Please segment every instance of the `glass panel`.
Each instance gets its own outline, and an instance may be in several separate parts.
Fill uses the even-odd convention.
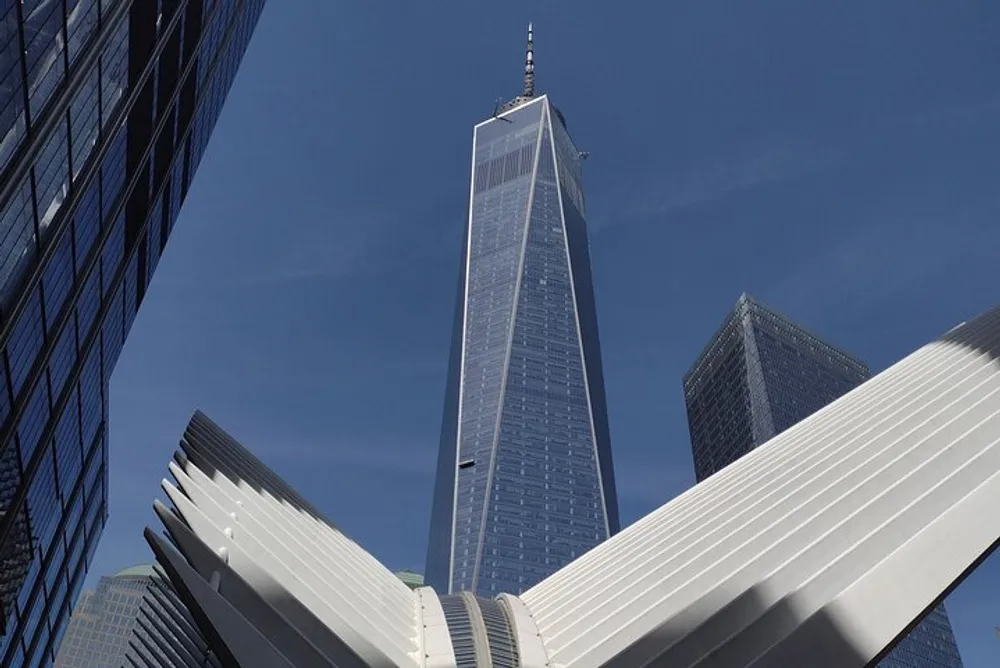
[[[64,45],[62,3],[55,0],[24,0],[23,5],[24,27],[29,88],[29,105],[32,118],[37,119],[53,91],[61,80],[64,71],[63,52]]]
[[[146,285],[148,286],[152,276],[157,266],[161,250],[162,220],[163,200],[162,195],[154,203],[152,207],[148,229],[147,257],[146,268]]]
[[[46,231],[64,202],[69,190],[69,162],[68,133],[67,125],[61,122],[41,150],[39,158],[34,168],[37,202],[37,210],[39,214],[39,231],[44,241],[46,237]]]
[[[0,297],[5,305],[9,303],[11,298],[19,286],[22,274],[35,256],[36,250],[30,179],[26,177],[0,215]]]
[[[10,412],[12,402],[7,387],[7,379],[5,371],[2,364],[0,364],[0,426],[4,425]]]
[[[103,403],[101,383],[100,352],[100,346],[94,346],[87,358],[81,376],[82,428],[82,437],[85,444],[93,443],[103,418]]]
[[[0,169],[5,168],[12,155],[25,137],[25,123],[23,89],[22,64],[18,33],[17,4],[13,2],[5,3],[5,9],[0,10]]]
[[[101,295],[99,289],[100,272],[95,269],[85,282],[78,301],[77,312],[78,340],[82,346],[91,332],[99,307]]]
[[[8,360],[15,397],[19,394],[22,386],[43,344],[42,314],[40,296],[40,291],[36,287],[12,332],[8,344]]]
[[[97,69],[93,69],[88,76],[72,101],[70,109],[70,120],[72,147],[73,179],[77,177],[97,143],[98,133],[99,108],[98,103],[99,97],[98,74]]]
[[[123,297],[122,292],[120,288],[109,301],[108,313],[104,324],[103,333],[104,355],[103,359],[104,367],[104,383],[108,383],[114,367],[122,349],[124,337],[123,332]]]
[[[68,294],[73,285],[74,275],[74,269],[72,251],[72,243],[73,239],[71,234],[63,234],[58,246],[45,267],[42,281],[45,306],[46,323],[51,329],[57,317],[61,313]]]
[[[71,320],[63,330],[51,354],[49,365],[49,374],[52,396],[54,400],[58,400],[62,393],[66,380],[76,361],[76,334],[75,329]]]
[[[127,17],[119,23],[114,35],[101,55],[101,75],[102,102],[101,125],[105,127],[128,86],[128,24]]]
[[[61,514],[61,510],[56,483],[54,461],[50,444],[46,444],[45,454],[29,488],[27,499],[28,515],[33,535],[38,542],[39,548],[46,554],[54,541]]]
[[[20,444],[22,464],[27,467],[33,456],[50,415],[50,409],[47,384],[42,377],[35,387],[22,415],[18,428],[18,440]]]
[[[125,215],[124,210],[116,220],[113,228],[110,232],[102,253],[102,294],[107,295],[112,288],[113,282],[124,258],[124,231]]]
[[[67,18],[69,59],[72,66],[84,46],[95,32],[98,26],[98,0],[67,0]]]
[[[102,220],[107,221],[114,206],[118,204],[117,200],[123,188],[125,179],[126,143],[127,137],[124,125],[116,136],[102,166]]]
[[[55,448],[57,463],[57,469],[61,498],[64,503],[68,501],[82,470],[82,450],[79,429],[79,418],[78,391],[75,389],[59,421],[55,435]],[[82,494],[77,494],[78,499],[82,499]]]
[[[27,569],[23,571],[25,586],[18,585],[19,589],[17,593],[17,605],[22,611],[28,604],[28,598],[31,594],[31,588],[42,573],[42,562],[45,555],[36,549],[34,552],[28,552],[26,556],[32,557],[30,567],[26,562]],[[28,535],[27,527],[28,525],[27,521],[22,520],[20,524],[21,533],[24,537]],[[25,517],[24,513],[22,512],[18,513],[19,518]]]
[[[130,261],[124,278],[125,296],[124,312],[125,320],[125,335],[129,332],[135,317],[137,307],[138,273],[138,253],[134,255]]]
[[[90,184],[78,207],[75,219],[76,248],[75,253],[76,268],[78,272],[83,268],[100,229],[100,190],[101,178],[95,178]]]

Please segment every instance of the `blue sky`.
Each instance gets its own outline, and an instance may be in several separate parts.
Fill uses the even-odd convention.
[[[92,570],[103,575],[150,557],[140,529],[154,521],[150,505],[187,418],[199,407],[253,449],[357,540],[394,568],[423,566],[462,226],[466,216],[472,125],[490,115],[495,98],[519,92],[525,23],[535,21],[537,85],[559,105],[579,146],[591,152],[585,179],[615,462],[623,523],[630,523],[691,485],[693,475],[680,378],[743,290],[882,369],[948,328],[1000,301],[995,269],[1000,236],[1000,4],[913,0],[831,3],[768,0],[649,3],[585,0],[401,3],[348,3],[272,0],[263,16],[111,383],[111,517]],[[995,665],[1000,657],[1000,558],[989,561],[951,597],[949,609],[968,667]]]

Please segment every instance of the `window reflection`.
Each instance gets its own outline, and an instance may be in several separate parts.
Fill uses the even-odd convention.
[[[44,241],[48,228],[68,195],[69,187],[69,169],[68,130],[65,123],[60,123],[42,148],[34,170],[36,189],[36,202],[39,215],[39,231]]]
[[[71,67],[80,53],[82,48],[96,31],[98,23],[98,0],[67,0],[68,55]],[[109,0],[105,4],[112,4]]]
[[[72,139],[72,151],[73,179],[77,177],[97,143],[99,114],[98,101],[99,97],[98,78],[98,72],[96,68],[90,72],[71,104],[70,111],[70,132]]]
[[[31,180],[26,178],[18,188],[7,205],[0,214],[0,298],[4,305],[8,304],[11,296],[20,284],[20,279],[25,269],[36,250],[33,216],[31,205]]]
[[[119,23],[112,39],[101,55],[101,126],[105,127],[121,99],[128,85],[128,24],[127,17]]]
[[[25,136],[25,120],[23,100],[23,81],[21,69],[21,53],[19,44],[16,2],[5,3],[7,8],[0,10],[0,169],[6,167],[8,161]]]
[[[64,72],[63,52],[64,44],[64,36],[62,30],[62,3],[58,0],[25,0],[23,3],[24,29],[28,75],[29,99],[29,110],[33,119],[38,118],[55,88],[59,84]]]

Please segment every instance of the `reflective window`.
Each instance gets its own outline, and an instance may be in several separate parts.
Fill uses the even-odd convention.
[[[79,420],[78,391],[75,389],[60,418],[54,438],[57,463],[57,470],[61,497],[64,502],[68,501],[73,489],[82,470],[82,450],[79,431]]]
[[[62,3],[51,0],[23,0],[23,10],[29,89],[29,108],[32,119],[37,118],[54,90],[61,80],[64,72],[63,51],[64,38],[62,31],[63,22]]]
[[[85,81],[72,100],[69,113],[72,142],[72,153],[73,179],[77,177],[97,143],[99,127],[99,101],[98,72],[96,68],[89,72]]]
[[[31,180],[27,178],[15,192],[5,208],[0,213],[0,293],[3,303],[7,304],[19,285],[21,276],[31,260],[35,257],[36,249],[33,214],[31,202]]]
[[[55,477],[54,461],[51,450],[51,446],[47,444],[45,454],[41,461],[29,488],[27,499],[28,514],[34,535],[38,541],[42,551],[47,553],[53,542],[58,528],[61,512]]]
[[[39,231],[44,240],[46,231],[64,202],[69,190],[69,157],[67,124],[60,122],[41,150],[39,159],[34,168],[37,209],[39,217]]]
[[[113,285],[115,278],[124,258],[124,238],[125,214],[123,210],[116,220],[114,225],[106,241],[102,254],[102,294],[107,295]]]
[[[22,386],[30,370],[43,343],[42,315],[40,293],[36,287],[11,333],[7,350],[10,373],[15,396],[19,394]]]
[[[99,288],[100,272],[94,269],[84,284],[78,301],[77,312],[78,340],[82,347],[93,326],[95,318],[100,307],[101,294]]]
[[[73,579],[69,595],[71,601],[78,601],[82,587],[85,581],[87,563],[82,561],[73,572]],[[60,647],[62,638],[66,630],[70,615],[66,614],[61,616],[58,628],[53,634],[55,639],[54,647]],[[90,557],[89,553],[84,555],[89,563]],[[83,531],[81,534],[85,535]]]
[[[35,582],[41,573],[42,563],[45,555],[36,549],[34,550],[30,565],[25,574],[25,582]],[[22,587],[22,589],[18,594],[17,602],[20,609],[24,611],[28,603],[31,587]],[[28,535],[28,524],[26,519],[21,520],[19,529],[26,535]],[[26,518],[23,512],[18,513],[18,518]]]
[[[40,623],[44,623],[42,616],[44,612],[45,596],[37,596],[34,601],[26,620],[22,622],[21,632],[22,642],[25,638],[29,639],[32,638],[37,630]]]
[[[155,270],[159,259],[161,250],[162,220],[163,201],[162,196],[153,203],[148,229],[147,257],[146,268],[146,285],[148,285]]]
[[[52,351],[49,363],[49,376],[53,401],[57,401],[61,395],[66,381],[76,361],[76,331],[71,321],[63,330]]]
[[[39,625],[36,633],[36,637],[32,642],[32,649],[27,650],[32,652],[32,663],[41,667],[45,664],[41,664],[41,656],[43,656],[49,639],[49,628],[47,623],[44,619]]]
[[[27,467],[33,456],[50,415],[50,408],[47,385],[42,378],[36,385],[25,408],[18,426],[18,440],[20,444],[22,466]]]
[[[120,354],[123,344],[124,336],[123,331],[123,291],[119,288],[109,302],[108,313],[103,328],[104,362],[104,382],[108,383],[115,364]]]
[[[88,356],[81,374],[80,386],[82,409],[82,437],[85,445],[93,443],[97,435],[103,416],[103,403],[101,383],[100,354],[100,346],[94,346]]]
[[[75,568],[79,565],[79,561],[83,556],[86,545],[86,538],[84,530],[76,531],[79,521],[82,516],[83,508],[83,497],[81,494],[71,510],[71,516],[73,523],[67,526],[72,528],[73,541],[71,550],[67,560],[68,572],[72,573]],[[71,535],[68,531],[67,535]]]
[[[180,210],[182,199],[182,194],[184,186],[183,179],[184,155],[178,155],[172,170],[172,174],[170,182],[170,203],[168,211],[169,220],[168,229],[168,234],[172,229]]]
[[[69,554],[63,560],[60,570],[55,589],[50,594],[49,599],[54,607],[63,601],[68,591],[68,574],[65,569],[69,562]]]
[[[102,103],[101,126],[106,126],[111,115],[114,111],[122,97],[128,85],[128,22],[126,17],[119,24],[114,35],[101,54],[101,99]]]
[[[90,184],[77,209],[75,220],[76,249],[75,254],[76,267],[78,272],[83,268],[100,230],[100,186],[101,180],[96,177]]]
[[[50,593],[54,591],[61,568],[65,558],[65,546],[63,540],[53,541],[53,547],[51,548],[52,556],[46,569],[44,578],[45,592]]]
[[[102,190],[102,220],[107,221],[117,201],[125,182],[126,152],[126,144],[127,138],[124,125],[116,136],[103,163],[101,172]]]
[[[67,0],[68,53],[71,66],[98,27],[98,0]]]
[[[136,315],[137,303],[138,275],[137,277],[138,261],[138,254],[135,254],[130,261],[124,279],[125,294],[124,315],[125,332],[127,334],[130,329]]]
[[[47,325],[51,328],[56,318],[61,312],[74,281],[74,269],[72,253],[72,243],[73,239],[71,234],[63,234],[58,246],[45,267],[42,280],[45,308],[45,317]]]
[[[17,4],[9,1],[0,12],[0,169],[5,168],[10,158],[25,136],[25,120],[23,104],[23,79],[21,69],[21,55],[18,32]]]
[[[4,424],[10,412],[12,402],[7,389],[7,380],[6,373],[2,364],[0,364],[0,427]]]

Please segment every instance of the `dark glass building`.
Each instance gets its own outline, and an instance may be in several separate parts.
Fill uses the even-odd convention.
[[[218,666],[194,621],[163,575],[153,566],[143,565],[126,569],[112,576],[101,578],[95,591],[84,591],[69,621],[67,630],[55,659],[54,668],[119,668],[130,666],[166,668],[174,666]]]
[[[863,362],[823,341],[796,324],[744,294],[684,378],[684,390],[696,477],[700,482],[861,384],[870,377],[869,369]],[[878,664],[883,668],[962,668],[962,663],[943,603],[934,610]]]
[[[260,13],[264,0],[0,0],[0,407],[0,666],[50,665],[107,515],[108,381],[189,186]]]
[[[545,95],[535,96],[531,31],[530,26],[524,92],[474,129],[470,205],[453,334],[426,570],[427,583],[442,593],[463,590],[488,596],[502,592],[520,593],[618,531],[618,516],[582,188],[582,155],[568,134],[565,119]]]

